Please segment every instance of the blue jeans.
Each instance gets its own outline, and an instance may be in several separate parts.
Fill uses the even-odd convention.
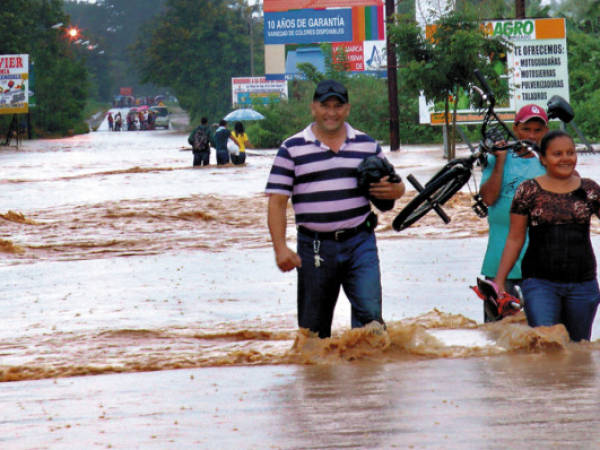
[[[193,159],[193,166],[200,166],[209,165],[210,151],[211,150],[204,150],[200,151],[194,151],[193,154],[194,158]]]
[[[600,292],[597,280],[573,283],[556,282],[535,278],[526,278],[522,284],[522,288],[525,301],[525,311],[528,323],[531,327],[542,326],[549,326],[561,323],[565,326],[572,341],[590,340],[592,326],[598,305],[600,301]]]
[[[361,327],[374,320],[383,324],[382,313],[382,294],[379,261],[374,232],[363,231],[345,241],[324,240],[318,241],[299,232],[297,242],[298,253],[302,261],[302,267],[298,268],[298,293],[297,302],[299,326],[317,333],[320,338],[330,337],[333,314],[341,286],[351,304],[351,324],[353,328]],[[315,254],[321,257],[319,268],[315,264]],[[318,242],[320,247],[317,254],[314,247]]]
[[[230,155],[232,163],[236,165],[240,165],[245,163],[246,158],[246,154],[245,152],[241,152],[237,155],[233,154]]]
[[[229,153],[227,149],[223,150],[217,150],[216,152],[216,156],[217,164],[220,165],[226,164],[230,162],[230,158]]]

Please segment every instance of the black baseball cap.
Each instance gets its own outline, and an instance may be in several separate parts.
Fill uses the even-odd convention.
[[[332,97],[336,97],[338,99],[343,103],[348,103],[348,92],[345,86],[338,82],[334,80],[322,80],[317,86],[314,93],[313,97],[313,101],[323,102]]]

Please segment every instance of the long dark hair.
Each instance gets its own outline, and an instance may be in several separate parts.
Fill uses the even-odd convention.
[[[552,130],[545,134],[540,143],[540,149],[539,154],[546,157],[546,152],[548,147],[553,140],[560,137],[568,137],[574,144],[573,138],[566,132],[562,130]]]
[[[244,133],[244,127],[242,123],[243,122],[237,121],[239,122],[235,122],[234,126],[234,130],[236,133],[236,134],[240,135]]]

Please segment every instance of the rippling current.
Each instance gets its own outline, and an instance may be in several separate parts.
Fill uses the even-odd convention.
[[[471,212],[469,192],[462,192],[445,207],[454,220],[446,227],[432,214],[399,235],[391,229],[392,212],[380,216],[379,241],[383,272],[384,312],[389,331],[381,335],[349,329],[347,300],[341,297],[336,313],[334,338],[316,342],[295,329],[295,276],[277,272],[272,257],[266,224],[266,200],[262,192],[274,150],[252,150],[245,166],[193,168],[184,135],[172,132],[97,133],[65,139],[26,142],[21,149],[1,148],[3,205],[0,214],[0,262],[4,287],[0,301],[0,310],[7,324],[0,332],[0,382],[98,373],[131,372],[228,365],[335,364],[358,360],[390,361],[426,358],[468,357],[583,347],[597,348],[598,343],[570,345],[563,327],[531,330],[520,315],[501,324],[481,325],[481,302],[467,289],[476,277],[485,244],[486,224]],[[412,172],[424,179],[443,163],[436,148],[407,147],[402,153],[388,155],[403,177]],[[594,158],[581,162],[579,171],[593,170]],[[398,211],[414,193],[410,193],[395,206]]]
[[[468,188],[444,207],[453,220],[446,226],[432,213],[400,234],[391,230],[391,220],[415,192],[398,201],[394,211],[379,215],[378,237],[387,332],[350,328],[348,301],[342,294],[337,305],[332,339],[316,340],[297,330],[295,274],[277,271],[266,228],[266,200],[262,193],[274,150],[251,150],[245,166],[194,168],[184,133],[162,132],[98,132],[66,139],[26,141],[21,149],[0,147],[2,203],[0,207],[0,316],[0,383],[0,404],[0,448],[216,448],[304,448],[595,448],[600,440],[597,397],[600,386],[597,320],[590,343],[570,344],[563,326],[530,329],[521,314],[498,323],[482,324],[482,302],[468,289],[478,275],[486,243],[487,224],[472,213]],[[388,156],[403,178],[411,172],[423,183],[444,163],[439,147],[409,146]],[[577,167],[582,176],[597,177],[600,157],[582,154]],[[597,255],[600,250],[599,221],[594,218],[592,240]],[[288,211],[290,246],[295,242],[292,211]]]

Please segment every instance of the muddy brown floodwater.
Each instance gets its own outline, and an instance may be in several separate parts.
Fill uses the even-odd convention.
[[[246,166],[193,169],[185,134],[162,132],[99,132],[67,139],[26,142],[21,149],[1,148],[3,202],[0,211],[0,313],[4,318],[0,336],[0,448],[411,448],[598,448],[599,439],[599,331],[594,327],[591,343],[570,343],[563,326],[530,329],[521,314],[499,323],[482,325],[482,304],[469,289],[477,277],[486,243],[487,225],[470,210],[471,196],[467,188],[444,207],[453,220],[446,226],[432,213],[400,234],[392,230],[390,221],[415,192],[398,201],[393,212],[381,214],[378,230],[387,333],[350,329],[348,301],[342,295],[335,314],[333,338],[319,341],[297,331],[295,309],[295,276],[276,270],[266,226],[266,200],[262,192],[275,150],[252,150]],[[404,146],[401,152],[387,155],[403,177],[412,172],[423,182],[444,163],[438,146]],[[577,170],[585,176],[598,176],[599,156],[581,156]],[[594,219],[592,242],[598,254],[600,225]],[[289,210],[289,241],[294,242],[293,215]]]

